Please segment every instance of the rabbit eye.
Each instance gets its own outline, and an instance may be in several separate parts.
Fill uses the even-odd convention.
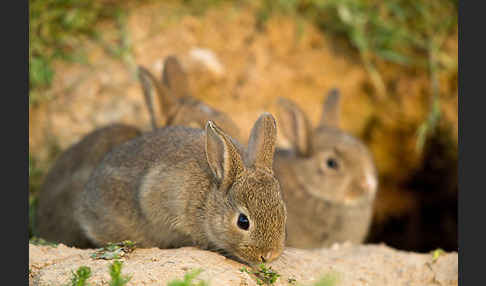
[[[237,224],[239,228],[243,229],[244,230],[248,230],[249,226],[249,221],[246,215],[242,214],[240,214],[238,218]]]
[[[326,162],[327,167],[333,169],[338,169],[338,165],[337,161],[333,158],[328,158]]]

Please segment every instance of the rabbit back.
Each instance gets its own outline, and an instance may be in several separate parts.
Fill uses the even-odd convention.
[[[206,160],[204,146],[204,131],[180,126],[162,128],[121,145],[108,155],[93,174],[85,189],[78,213],[78,217],[85,232],[95,244],[100,245],[108,242],[129,239],[137,242],[142,246],[176,247],[192,244],[191,235],[192,227],[190,222],[194,220],[192,210],[199,206],[190,205],[203,202],[211,185],[209,168]]]
[[[136,128],[131,126],[120,124],[115,124],[97,129],[87,135],[80,141],[70,147],[60,155],[48,173],[40,190],[36,214],[36,226],[39,236],[47,240],[52,241],[61,242],[67,245],[82,247],[87,247],[91,245],[83,234],[73,215],[73,210],[79,202],[79,196],[88,180],[92,172],[108,152],[116,146],[124,142],[141,135],[141,132]]]

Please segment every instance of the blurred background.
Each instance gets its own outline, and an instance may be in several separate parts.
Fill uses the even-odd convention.
[[[29,36],[29,175],[30,237],[36,236],[35,223],[32,215],[36,205],[36,195],[46,173],[53,162],[62,151],[96,128],[114,122],[131,124],[150,131],[150,121],[136,73],[136,65],[143,65],[160,76],[164,58],[169,55],[177,55],[190,79],[190,89],[196,97],[229,114],[247,136],[253,123],[262,111],[276,112],[275,100],[279,96],[293,99],[317,125],[322,103],[331,87],[339,87],[342,97],[342,128],[365,141],[374,155],[380,176],[373,224],[367,241],[371,243],[383,242],[398,249],[425,252],[440,248],[449,251],[457,251],[457,194],[458,98],[457,75],[458,53],[457,0],[339,0],[279,0],[253,1],[190,0],[166,1],[147,0],[131,1],[96,0],[29,0],[30,31]],[[279,137],[279,143],[284,145],[286,141]]]

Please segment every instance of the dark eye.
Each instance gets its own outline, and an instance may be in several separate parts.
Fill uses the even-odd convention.
[[[238,218],[237,224],[239,228],[243,229],[244,230],[248,230],[249,226],[249,221],[246,215],[242,214],[240,214]]]
[[[328,158],[326,162],[327,166],[332,169],[336,169],[338,168],[338,164],[336,160],[333,158]]]

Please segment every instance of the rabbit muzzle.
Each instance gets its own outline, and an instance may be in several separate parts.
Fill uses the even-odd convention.
[[[280,250],[275,249],[273,250],[271,250],[264,253],[260,258],[262,262],[270,262],[274,260],[280,256],[282,254],[283,250],[284,249],[278,249]]]

